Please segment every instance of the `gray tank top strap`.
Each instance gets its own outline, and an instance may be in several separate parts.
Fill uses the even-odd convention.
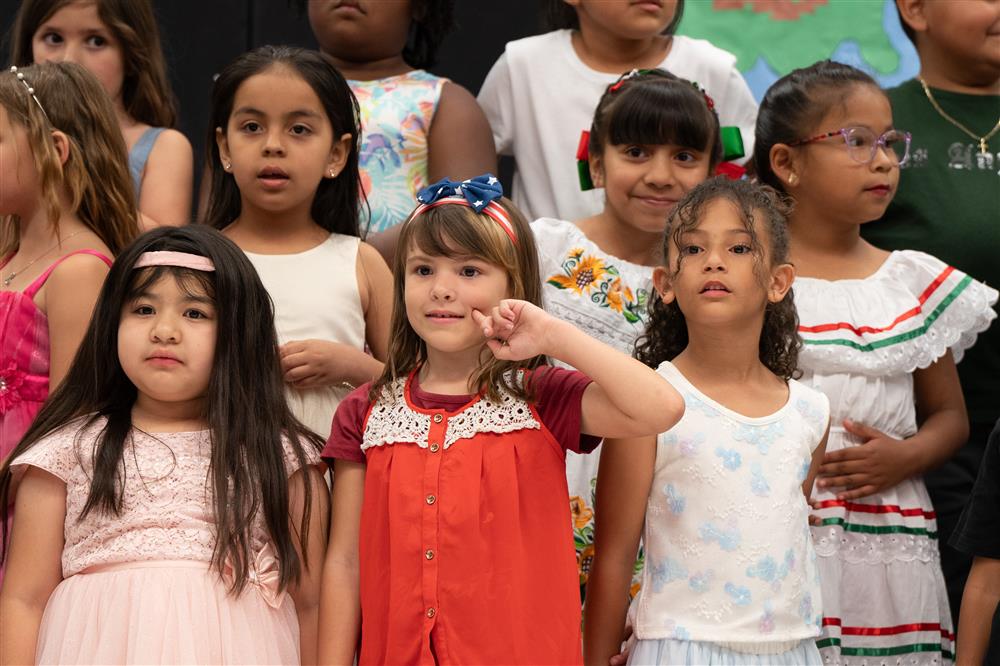
[[[129,169],[133,182],[136,194],[138,195],[140,188],[142,176],[145,166],[154,144],[159,135],[163,132],[165,128],[157,127],[150,127],[145,131],[135,143],[129,152]]]

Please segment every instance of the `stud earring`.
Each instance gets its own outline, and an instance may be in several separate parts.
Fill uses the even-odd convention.
[[[331,178],[335,178],[337,176],[337,172],[335,170],[331,170],[330,172],[330,176]]]
[[[788,178],[788,183],[793,186],[797,183],[798,179],[796,175],[797,174],[791,173]]]
[[[223,161],[223,166],[224,170],[228,172],[232,167],[232,165],[230,161],[226,160]]]

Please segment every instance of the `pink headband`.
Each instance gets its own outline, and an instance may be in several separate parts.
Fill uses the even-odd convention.
[[[171,251],[150,251],[140,255],[132,268],[141,268],[159,266],[168,266],[179,267],[208,272],[215,272],[215,267],[211,260],[204,256],[181,252]]]
[[[513,225],[510,220],[505,209],[495,201],[491,201],[479,211],[497,222],[497,223],[516,246],[518,244]],[[472,204],[463,196],[449,196],[437,200],[431,203],[418,205],[413,213],[412,218],[416,217],[428,209],[448,204],[456,204],[474,208]]]

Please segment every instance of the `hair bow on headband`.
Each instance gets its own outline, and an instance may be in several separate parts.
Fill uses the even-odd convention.
[[[489,173],[470,179],[455,181],[445,178],[421,190],[417,196],[418,206],[412,215],[413,219],[429,208],[447,204],[455,204],[468,206],[478,213],[484,214],[496,221],[513,243],[517,245],[517,237],[512,223],[505,209],[498,201],[503,195],[503,188],[498,179]]]
[[[469,206],[479,213],[492,201],[499,199],[503,196],[503,187],[497,178],[491,174],[487,173],[471,179],[460,181],[455,181],[445,178],[421,190],[416,197],[418,202],[428,205],[445,198],[458,196],[463,197],[467,200]]]

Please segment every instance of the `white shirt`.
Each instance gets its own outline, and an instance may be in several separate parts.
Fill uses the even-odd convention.
[[[654,475],[647,504],[644,533],[645,559],[642,587],[631,611],[637,639],[674,639],[720,643],[767,644],[801,640],[818,635],[822,612],[818,570],[808,523],[809,507],[800,486],[808,474],[813,451],[822,439],[829,422],[829,402],[824,395],[790,379],[787,404],[769,416],[753,418],[733,412],[699,391],[669,362],[664,362],[657,371],[680,391],[685,400],[685,415],[672,429],[658,436]]]
[[[517,167],[513,183],[513,200],[527,218],[552,217],[565,220],[577,220],[600,212],[604,202],[603,190],[581,192],[577,175],[576,152],[582,131],[590,128],[594,110],[607,85],[615,81],[620,75],[594,71],[580,60],[571,43],[572,30],[560,30],[510,42],[485,79],[478,98],[491,125],[498,154],[515,156]],[[674,35],[670,51],[659,66],[682,78],[698,82],[714,100],[721,126],[740,126],[747,157],[752,154],[757,105],[747,84],[735,66],[735,56],[702,40]]]
[[[365,347],[365,318],[356,277],[356,264],[360,240],[356,237],[332,233],[327,240],[315,247],[300,253],[276,255],[245,253],[254,266],[274,305],[278,344],[296,340],[316,339],[347,344],[361,350]],[[286,392],[291,410],[301,422],[325,439],[330,433],[334,411],[350,389],[334,386],[303,389],[289,387]]]

